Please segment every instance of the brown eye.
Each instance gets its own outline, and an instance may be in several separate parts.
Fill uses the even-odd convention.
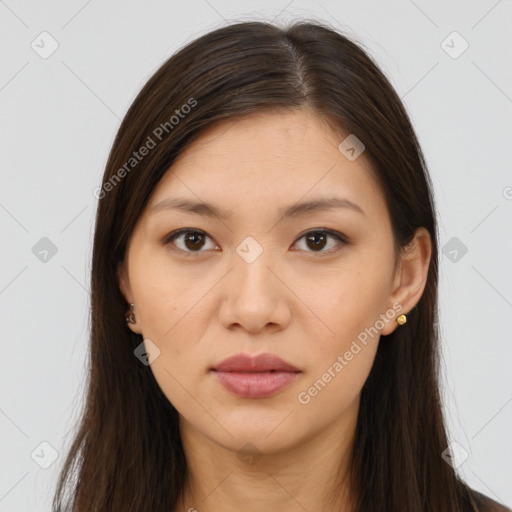
[[[177,247],[180,250],[191,253],[198,252],[206,252],[201,250],[206,244],[206,239],[211,239],[206,233],[196,230],[185,229],[171,234],[165,240],[165,244],[171,243]]]
[[[299,238],[299,240],[304,239],[306,248],[305,250],[309,252],[315,252],[323,254],[330,254],[337,251],[340,245],[344,245],[347,243],[344,237],[339,233],[327,230],[314,230],[306,233]],[[339,243],[329,244],[329,239],[334,239]],[[323,249],[328,246],[327,250]]]
[[[167,236],[164,241],[164,245],[171,244],[179,251],[190,254],[205,252],[209,248],[215,248],[217,247],[209,236],[204,231],[189,229],[182,229]],[[299,249],[320,254],[330,254],[336,252],[340,247],[348,243],[343,235],[337,232],[323,229],[309,231],[297,239],[300,241],[304,239],[304,246]],[[210,240],[211,246],[207,247],[208,240]]]
[[[194,233],[187,234],[184,239],[184,243],[187,248],[191,250],[201,249],[204,245],[204,239],[202,234],[193,232]]]
[[[324,233],[312,233],[307,235],[306,236],[306,243],[308,247],[314,250],[321,250],[326,246],[328,236]]]

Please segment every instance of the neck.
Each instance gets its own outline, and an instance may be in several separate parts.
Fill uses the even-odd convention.
[[[178,512],[266,512],[273,509],[282,512],[325,512],[335,510],[349,512],[353,510],[351,503],[353,498],[349,475],[351,450],[353,445],[359,402],[357,399],[343,414],[340,418],[325,429],[294,447],[283,451],[270,451],[263,453],[241,453],[225,447],[206,437],[180,416],[180,430],[188,468],[187,480]]]

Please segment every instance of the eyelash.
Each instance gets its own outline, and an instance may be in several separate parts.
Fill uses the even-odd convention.
[[[303,238],[310,234],[316,234],[327,235],[337,239],[340,244],[326,251],[305,251],[313,254],[324,255],[330,255],[340,250],[340,246],[347,245],[348,243],[347,237],[336,231],[325,229],[313,229],[304,233],[298,237],[294,244]],[[203,230],[188,228],[184,228],[171,233],[164,238],[163,243],[164,245],[168,245],[180,236],[184,234],[190,234],[190,233],[202,235],[211,239]],[[201,250],[197,251],[190,251],[177,248],[173,249],[181,252],[188,256],[194,256],[206,252]]]

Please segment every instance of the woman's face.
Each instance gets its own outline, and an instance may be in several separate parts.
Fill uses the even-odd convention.
[[[313,113],[301,110],[260,114],[223,122],[210,128],[183,153],[158,184],[131,237],[124,265],[120,269],[121,289],[128,302],[133,302],[136,323],[129,327],[143,336],[152,359],[150,367],[161,389],[180,414],[181,428],[235,451],[250,442],[263,454],[294,447],[318,434],[338,431],[356,420],[360,392],[372,365],[381,334],[390,334],[397,326],[395,317],[413,307],[422,290],[410,298],[395,265],[390,219],[382,192],[371,177],[366,156],[337,148],[345,138],[335,134]],[[221,361],[238,354],[252,355],[274,354],[296,369],[286,371],[269,358],[252,367],[220,366]]]

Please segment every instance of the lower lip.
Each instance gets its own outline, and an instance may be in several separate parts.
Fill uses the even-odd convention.
[[[246,398],[264,398],[269,397],[289,386],[297,377],[300,373],[292,372],[282,372],[278,371],[274,372],[224,372],[216,371],[214,372],[222,385],[229,391],[239,396]]]

